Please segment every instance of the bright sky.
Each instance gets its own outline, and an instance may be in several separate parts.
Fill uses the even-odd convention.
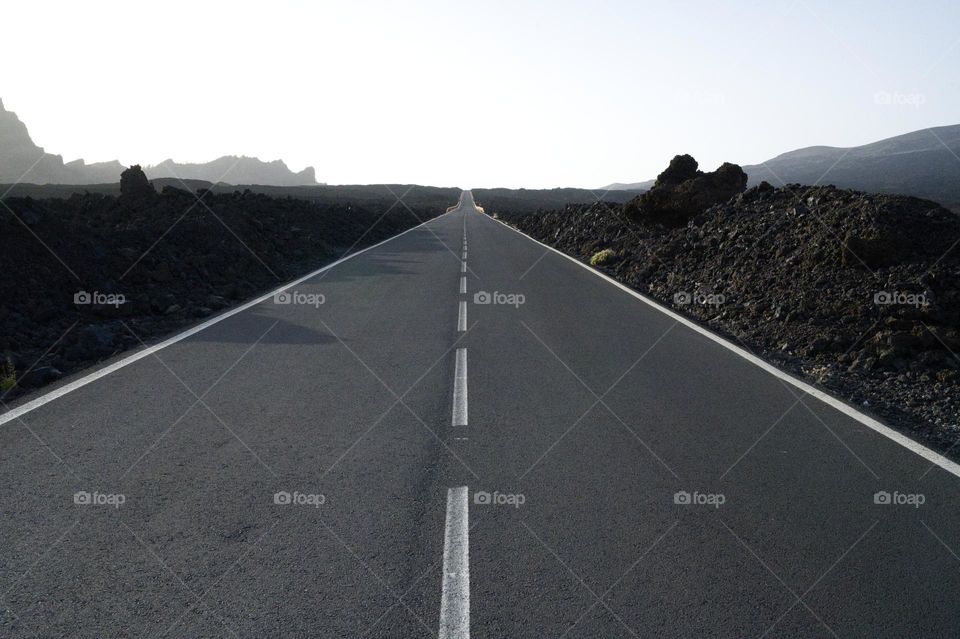
[[[55,2],[16,0],[4,4],[0,59],[0,99],[26,123],[36,143],[67,159],[153,164],[170,157],[180,161],[206,161],[227,153],[284,159],[293,170],[315,165],[318,179],[330,183],[416,183],[449,186],[588,187],[654,177],[675,153],[692,153],[707,170],[726,160],[749,165],[794,148],[816,144],[855,145],[929,126],[960,123],[960,1],[889,2],[841,0],[545,2],[503,1],[304,2]]]

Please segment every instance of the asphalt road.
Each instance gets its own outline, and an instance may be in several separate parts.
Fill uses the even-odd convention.
[[[0,414],[0,635],[7,637],[480,637],[960,637],[960,482],[954,467],[908,449],[850,413],[822,402],[682,322],[475,210],[468,191],[459,208],[298,283],[281,298],[270,298],[45,402],[41,393],[17,412]]]

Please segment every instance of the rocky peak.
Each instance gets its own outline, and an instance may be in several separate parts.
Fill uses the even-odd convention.
[[[0,183],[12,183],[21,180],[25,173],[31,173],[25,181],[39,181],[29,179],[34,175],[44,175],[56,172],[58,161],[62,166],[62,161],[59,157],[46,154],[42,148],[34,144],[25,125],[14,112],[5,110],[0,102]]]
[[[26,127],[19,119],[14,112],[5,110],[0,101],[0,148],[12,148],[16,149],[27,148],[42,150],[33,143]]]

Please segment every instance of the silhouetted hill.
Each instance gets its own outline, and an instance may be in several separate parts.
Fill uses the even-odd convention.
[[[651,179],[640,182],[630,183],[620,183],[618,182],[610,184],[602,188],[601,190],[608,191],[616,191],[625,190],[644,191],[649,190],[655,183],[655,179]]]
[[[776,186],[793,183],[806,184],[828,184],[872,192],[906,194],[935,200],[943,204],[955,205],[960,203],[960,124],[920,130],[858,147],[844,148],[824,146],[809,147],[782,154],[759,165],[742,167],[748,173],[750,186],[766,181]]]
[[[0,99],[0,184],[11,184],[15,183],[80,185],[114,183],[125,168],[119,161],[86,164],[82,159],[64,163],[62,156],[48,153],[33,142],[25,125],[14,112],[6,111]],[[250,184],[283,186],[316,185],[314,168],[309,167],[297,173],[292,172],[282,160],[267,162],[248,157],[225,156],[211,162],[200,164],[180,164],[167,160],[156,166],[145,168],[149,178],[171,178],[196,179],[234,184]]]
[[[170,177],[174,178],[203,180],[215,183],[222,182],[230,184],[254,184],[282,186],[316,185],[314,167],[309,167],[298,173],[292,172],[282,160],[266,162],[250,157],[224,156],[210,162],[200,164],[194,163],[177,163],[169,159],[155,166],[149,166],[144,169],[150,179]]]

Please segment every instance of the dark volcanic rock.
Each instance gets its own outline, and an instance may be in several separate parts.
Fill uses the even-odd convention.
[[[33,388],[41,386],[56,380],[62,377],[62,373],[57,369],[51,366],[42,366],[30,370],[17,381],[17,386],[25,388]]]
[[[148,180],[140,165],[133,165],[121,173],[120,182],[121,197],[127,200],[140,200],[154,197],[156,193],[155,189]]]
[[[875,268],[896,261],[896,244],[893,239],[880,234],[875,233],[868,237],[859,236],[851,231],[845,236],[842,246],[842,262],[844,266]]]
[[[698,162],[690,154],[684,154],[675,156],[664,171],[658,175],[654,187],[661,187],[671,185],[678,185],[686,181],[694,178],[702,173],[698,170]]]
[[[628,218],[641,223],[656,224],[673,227],[685,225],[689,220],[713,205],[724,202],[745,190],[747,182],[747,176],[738,165],[724,162],[715,172],[705,173],[698,170],[696,160],[689,155],[679,155],[674,157],[667,169],[659,175],[655,184],[650,190],[627,203],[624,207],[624,213]]]

